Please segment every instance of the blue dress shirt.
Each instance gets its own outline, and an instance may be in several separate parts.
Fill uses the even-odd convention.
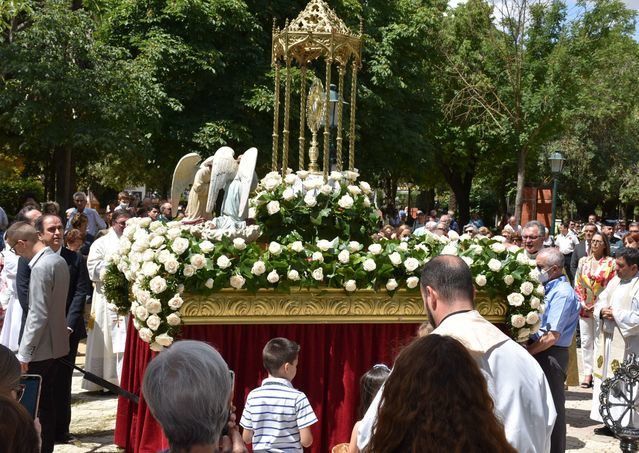
[[[577,295],[565,276],[560,277],[550,281],[544,285],[546,309],[541,317],[540,332],[536,335],[536,339],[551,331],[557,332],[561,335],[555,345],[562,347],[567,347],[571,344],[579,319],[580,305],[579,300]]]

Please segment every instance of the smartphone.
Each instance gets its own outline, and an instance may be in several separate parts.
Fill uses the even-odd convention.
[[[25,375],[22,375],[20,383],[24,386],[23,394],[20,399],[20,403],[27,409],[33,419],[35,419],[38,412],[42,378],[40,375],[34,375],[29,374]]]

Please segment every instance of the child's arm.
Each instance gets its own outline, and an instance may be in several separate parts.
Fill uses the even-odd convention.
[[[300,442],[302,446],[306,448],[311,446],[313,442],[313,439],[310,427],[306,427],[299,430],[300,434]]]
[[[253,430],[245,428],[244,430],[243,428],[242,437],[243,441],[247,444],[252,444]]]

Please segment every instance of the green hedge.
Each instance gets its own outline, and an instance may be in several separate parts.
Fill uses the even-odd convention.
[[[0,180],[0,205],[11,219],[16,215],[21,208],[24,195],[30,193],[39,201],[43,201],[44,189],[41,181],[34,179],[24,179],[22,180]]]

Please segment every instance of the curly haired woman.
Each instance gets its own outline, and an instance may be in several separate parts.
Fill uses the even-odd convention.
[[[513,453],[517,451],[506,441],[503,425],[495,416],[493,400],[489,395],[486,382],[475,361],[465,347],[458,341],[450,337],[431,334],[417,339],[402,350],[397,359],[392,372],[385,384],[377,421],[367,453],[424,452],[476,452]]]

